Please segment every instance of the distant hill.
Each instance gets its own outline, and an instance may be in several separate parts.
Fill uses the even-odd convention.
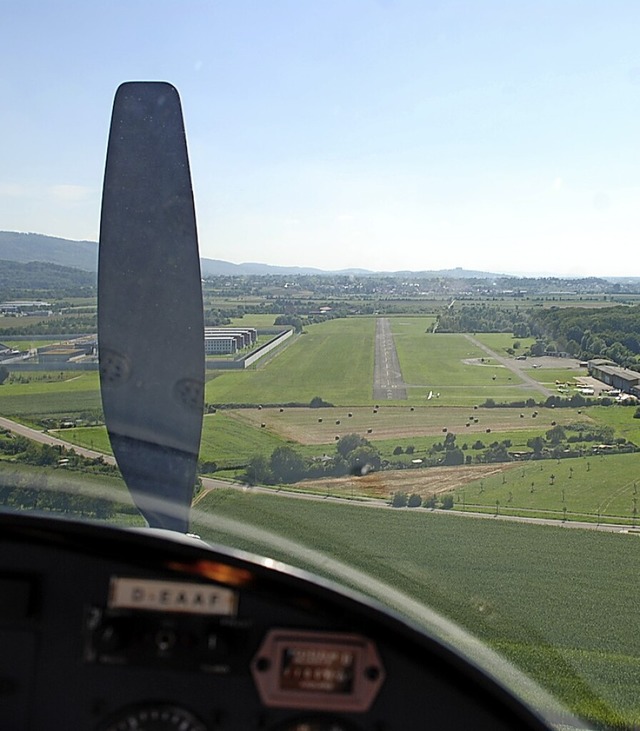
[[[33,233],[24,233],[0,231],[0,260],[20,262],[46,262],[91,272],[97,272],[98,250],[97,242],[72,240]],[[501,274],[465,270],[461,268],[447,270],[415,272],[411,271],[379,272],[356,268],[329,271],[310,267],[284,266],[276,266],[252,262],[237,264],[221,260],[201,258],[202,276],[283,275],[338,275],[371,276],[379,275],[405,277],[440,278],[477,278],[481,279],[505,276]]]
[[[95,272],[97,268],[98,247],[96,242],[71,240],[34,233],[24,233],[0,231],[0,260],[19,262],[46,262],[82,270]]]
[[[59,296],[65,294],[69,296],[90,296],[96,293],[96,273],[75,268],[66,267],[48,262],[24,262],[8,261],[0,259],[0,300],[22,297],[27,293],[40,293],[54,292]]]

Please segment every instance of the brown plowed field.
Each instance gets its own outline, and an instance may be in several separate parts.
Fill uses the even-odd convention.
[[[476,480],[513,468],[513,463],[451,467],[441,467],[373,472],[362,477],[346,476],[345,477],[306,481],[298,483],[298,487],[335,496],[349,496],[353,495],[385,499],[395,492],[415,493],[425,498],[433,495],[450,491]]]

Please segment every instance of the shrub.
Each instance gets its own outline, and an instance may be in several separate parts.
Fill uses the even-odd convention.
[[[407,506],[408,499],[406,493],[398,492],[394,494],[392,501],[392,506],[398,508]]]
[[[443,496],[441,503],[442,509],[448,510],[453,508],[454,504],[454,500],[453,495],[449,494]]]

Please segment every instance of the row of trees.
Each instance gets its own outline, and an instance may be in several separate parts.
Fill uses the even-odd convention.
[[[42,510],[104,520],[112,518],[117,511],[136,511],[132,506],[118,505],[108,498],[97,494],[87,494],[67,489],[62,489],[56,481],[55,489],[50,485],[48,476],[42,472],[24,472],[3,469],[0,487],[0,505],[17,510]]]
[[[640,370],[640,305],[628,307],[617,306],[602,308],[552,308],[548,310],[538,310],[532,313],[531,317],[545,337],[555,347],[584,360],[600,357],[609,359],[625,367]]]
[[[117,475],[118,471],[116,467],[108,463],[101,457],[93,459],[81,456],[72,449],[67,449],[59,445],[40,444],[29,439],[13,433],[7,430],[0,430],[0,453],[10,456],[14,462],[40,467],[57,467],[72,470],[79,470],[87,472]]]
[[[252,458],[247,465],[244,478],[248,484],[290,484],[306,478],[317,478],[329,476],[342,476],[348,474],[365,474],[370,471],[380,469],[381,459],[379,452],[369,441],[357,434],[347,434],[337,442],[335,454],[321,457],[306,458],[290,446],[282,446],[275,449],[269,457],[258,455]]]

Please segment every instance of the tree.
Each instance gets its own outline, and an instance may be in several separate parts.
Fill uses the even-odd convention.
[[[546,437],[549,442],[554,445],[558,445],[566,440],[566,436],[565,429],[561,425],[557,425],[550,429],[546,433]]]
[[[304,460],[293,448],[286,446],[282,446],[277,448],[272,452],[270,460],[270,467],[272,475],[276,482],[285,483],[290,483],[295,482],[304,476],[305,468]]]
[[[420,507],[422,503],[422,499],[420,495],[414,493],[409,496],[407,502],[407,507]]]
[[[381,464],[381,459],[378,450],[372,446],[368,445],[359,447],[351,451],[347,457],[351,474],[365,474],[370,471],[379,469]]]
[[[527,445],[531,448],[535,457],[539,457],[541,455],[545,445],[544,438],[537,436],[527,441]]]
[[[464,455],[461,449],[456,448],[446,450],[442,462],[443,465],[451,466],[456,465],[460,465],[464,464]]]
[[[280,315],[274,320],[274,326],[289,325],[293,326],[296,332],[301,332],[303,327],[303,322],[301,318],[296,315]]]
[[[392,507],[406,507],[408,500],[407,494],[403,492],[398,492],[393,495],[392,501]]]
[[[10,375],[9,369],[4,365],[0,365],[0,385],[2,385]]]
[[[351,452],[357,448],[365,446],[371,446],[369,441],[359,435],[354,433],[349,433],[339,439],[336,448],[339,454],[346,458],[349,454]]]
[[[258,455],[250,459],[250,460],[246,467],[244,478],[249,485],[264,484],[273,484],[273,477],[270,468],[268,459],[263,455]]]
[[[443,496],[441,503],[442,509],[448,510],[453,508],[454,504],[454,498],[452,494],[447,494]]]
[[[309,404],[310,408],[317,408],[330,407],[334,404],[324,401],[320,396],[314,396],[311,400]]]

